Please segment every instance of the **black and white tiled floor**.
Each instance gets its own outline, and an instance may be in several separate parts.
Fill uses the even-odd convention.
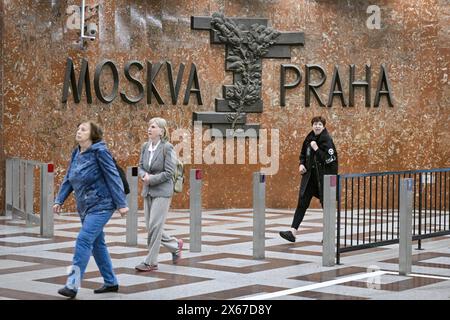
[[[398,276],[398,244],[344,254],[341,259],[342,264],[334,267],[322,267],[321,253],[322,225],[322,212],[318,210],[308,211],[295,244],[289,243],[279,237],[278,232],[289,227],[293,214],[292,210],[266,209],[266,248],[264,260],[255,260],[252,256],[252,213],[250,209],[232,209],[227,210],[207,210],[203,211],[202,240],[202,253],[189,252],[189,212],[185,210],[174,210],[169,213],[166,229],[169,233],[183,239],[185,243],[182,259],[178,265],[173,265],[170,253],[161,248],[159,271],[141,274],[135,271],[134,266],[141,262],[146,254],[146,235],[142,211],[139,217],[139,237],[137,246],[127,246],[125,242],[125,220],[116,213],[105,229],[108,245],[120,286],[119,293],[94,295],[92,290],[102,285],[102,279],[93,258],[91,259],[77,299],[150,299],[154,300],[231,299],[261,298],[293,300],[330,299],[450,299],[450,236],[429,239],[423,242],[424,250],[413,252],[413,275]],[[64,214],[55,218],[55,237],[51,239],[40,238],[38,226],[27,227],[24,221],[0,216],[0,299],[62,299],[56,292],[65,282],[67,269],[72,258],[74,242],[80,226],[77,214]],[[359,277],[374,270],[387,271],[376,277]],[[288,293],[286,289],[296,289]]]

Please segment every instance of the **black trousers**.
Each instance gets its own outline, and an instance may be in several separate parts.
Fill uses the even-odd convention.
[[[323,207],[323,201],[320,195],[320,191],[319,186],[317,182],[317,176],[313,172],[309,178],[307,186],[303,196],[301,196],[301,187],[300,187],[298,203],[294,216],[294,218],[291,227],[297,230],[299,227],[310,204],[312,197],[315,197],[319,199],[322,207]]]

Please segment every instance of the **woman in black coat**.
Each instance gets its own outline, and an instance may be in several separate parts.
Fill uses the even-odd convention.
[[[327,121],[323,118],[319,116],[311,119],[312,131],[308,134],[303,143],[300,155],[300,163],[299,170],[302,175],[298,203],[290,230],[280,232],[280,236],[291,242],[295,242],[295,236],[313,196],[319,199],[323,207],[323,179],[324,175],[336,175],[338,171],[338,158],[336,149],[332,139],[325,127]]]

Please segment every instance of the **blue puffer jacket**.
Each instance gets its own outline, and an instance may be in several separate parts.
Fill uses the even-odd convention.
[[[54,204],[63,204],[71,192],[74,191],[79,214],[83,216],[91,212],[111,210],[127,207],[126,197],[123,188],[123,184],[113,160],[113,159],[104,142],[101,141],[94,144],[81,154],[78,147],[73,151],[70,164],[60,188]]]

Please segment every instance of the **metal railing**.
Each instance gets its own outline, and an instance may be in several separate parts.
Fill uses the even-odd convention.
[[[254,172],[253,175],[253,259],[265,259],[265,235],[266,225],[265,208],[266,186],[266,177],[264,173],[260,172]]]
[[[51,163],[46,163],[18,158],[6,158],[6,179],[5,190],[6,188],[5,215],[14,217],[17,216],[25,219],[29,227],[34,223],[40,224],[40,234],[45,237],[53,237],[54,231],[53,209],[52,209],[54,198],[54,165]],[[39,216],[34,209],[34,203],[35,171],[37,168],[40,172],[39,177],[39,188],[40,192],[39,203]]]
[[[199,169],[190,169],[190,191],[189,195],[190,201],[190,232],[190,252],[201,252],[202,242],[202,237],[201,233],[202,225],[202,199],[201,195],[202,183],[202,171]],[[138,245],[138,167],[127,167],[127,179],[130,186],[130,192],[127,196],[127,200],[129,208],[130,209],[126,217],[126,244],[132,246]]]
[[[399,242],[399,216],[400,180],[404,178],[413,178],[413,215],[412,220],[413,240],[418,242],[418,249],[421,249],[421,239],[435,237],[450,234],[450,167],[442,169],[390,172],[358,174],[348,174],[338,175],[337,202],[337,225],[336,262],[340,263],[340,255],[345,252],[393,244]]]

